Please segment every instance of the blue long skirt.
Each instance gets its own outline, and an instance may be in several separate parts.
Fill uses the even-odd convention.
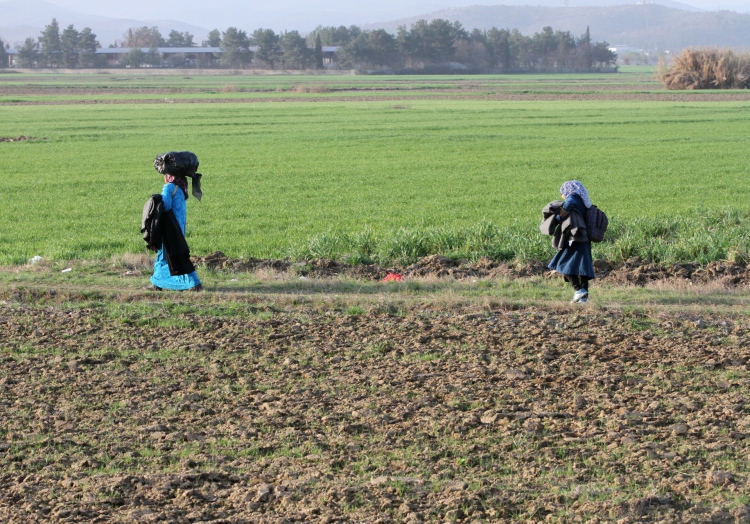
[[[558,251],[549,264],[548,267],[564,275],[574,275],[583,276],[592,279],[596,279],[594,269],[590,242],[572,242],[574,243],[570,246]]]
[[[168,264],[164,252],[164,246],[157,252],[154,268],[154,273],[150,280],[152,284],[158,287],[171,290],[184,290],[189,289],[201,284],[201,282],[196,272],[178,276],[171,276]]]

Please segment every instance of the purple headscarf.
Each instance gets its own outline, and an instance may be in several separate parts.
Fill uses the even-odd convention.
[[[166,184],[173,183],[179,187],[183,191],[186,201],[188,198],[188,187],[186,178],[181,176],[177,176],[169,174],[165,174],[164,179]]]
[[[579,195],[582,199],[586,208],[590,208],[592,204],[587,191],[583,184],[576,180],[564,182],[561,187],[560,192],[565,199],[574,194]]]

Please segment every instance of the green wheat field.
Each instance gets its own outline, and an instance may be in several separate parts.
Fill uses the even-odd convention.
[[[106,258],[116,254],[146,252],[139,233],[142,206],[150,194],[159,192],[163,182],[151,164],[155,155],[172,150],[191,150],[201,158],[204,202],[188,201],[188,240],[196,256],[219,250],[231,256],[306,258],[324,256],[356,262],[407,262],[434,252],[456,257],[516,259],[543,258],[551,254],[548,240],[537,232],[542,206],[557,197],[560,184],[569,178],[584,181],[595,203],[611,217],[608,241],[596,246],[596,256],[617,260],[638,254],[665,262],[721,259],[750,252],[750,166],[750,103],[734,92],[735,100],[718,93],[684,93],[669,99],[649,73],[637,70],[613,75],[586,75],[482,77],[211,77],[99,75],[0,75],[0,137],[35,136],[35,140],[0,142],[0,264],[19,264],[37,255],[56,260]]]

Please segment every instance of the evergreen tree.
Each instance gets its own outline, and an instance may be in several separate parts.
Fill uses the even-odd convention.
[[[605,66],[609,66],[615,64],[617,59],[617,54],[610,50],[608,42],[598,42],[592,45],[592,62]]]
[[[587,26],[586,31],[582,36],[580,40],[580,43],[584,45],[590,45],[591,43],[591,38],[590,33],[589,26]]]
[[[339,63],[346,68],[353,69],[357,69],[365,67],[369,64],[369,55],[370,55],[367,36],[366,34],[361,34],[340,48],[337,54]]]
[[[161,55],[156,47],[152,46],[144,56],[144,63],[149,65],[156,66],[160,65],[162,60]]]
[[[123,36],[122,47],[131,48],[140,48],[163,47],[167,44],[156,26],[149,28],[149,27],[144,26],[136,29],[129,29]]]
[[[194,45],[193,39],[194,37],[191,33],[187,32],[182,33],[175,30],[172,30],[168,36],[166,43],[166,47],[171,47],[175,48],[180,47],[193,47]]]
[[[215,30],[210,31],[207,36],[207,40],[202,42],[202,47],[221,47],[221,34],[218,29],[213,29]]]
[[[0,41],[0,68],[4,68],[8,67],[8,57],[9,55],[7,54],[5,44],[1,38]]]
[[[41,59],[46,66],[53,67],[59,67],[61,64],[61,42],[59,26],[57,21],[53,18],[52,22],[46,26],[38,40],[41,48]]]
[[[535,57],[532,51],[532,42],[530,37],[522,35],[517,29],[513,29],[508,36],[508,41],[511,59],[516,67],[523,69],[524,68],[530,69],[534,67],[535,63]]]
[[[78,49],[80,34],[71,23],[62,33],[61,38],[61,65],[66,68],[76,68],[79,64],[79,49]]]
[[[96,51],[100,46],[95,35],[90,28],[86,27],[79,33],[78,42],[78,51],[79,67],[88,68],[100,66],[104,59],[101,55],[97,56]]]
[[[31,68],[35,66],[39,58],[39,46],[37,41],[33,38],[29,37],[25,41],[24,45],[18,50],[17,58],[18,66],[22,68]]]
[[[285,68],[305,69],[313,58],[314,52],[308,48],[306,40],[296,30],[287,32],[280,36],[279,43],[283,54],[282,58]]]
[[[423,19],[413,24],[408,32],[405,27],[400,27],[397,39],[400,50],[411,60],[426,63],[433,63],[448,60],[453,56],[454,50],[453,45],[457,38],[468,38],[468,35],[458,22],[452,24],[446,20],[436,19],[429,22]]]
[[[282,51],[279,44],[280,38],[272,29],[261,29],[254,30],[251,40],[254,45],[258,47],[255,56],[258,60],[274,69],[275,64],[282,58]]]
[[[122,60],[122,64],[126,66],[130,66],[132,68],[138,68],[145,63],[145,53],[138,47],[133,47],[130,51]]]
[[[393,67],[397,53],[397,45],[395,37],[383,29],[378,29],[369,32],[367,36],[367,41],[369,52],[368,58],[374,66],[386,66]]]
[[[534,57],[535,67],[541,65],[547,68],[550,64],[548,58],[552,51],[556,49],[557,45],[555,38],[554,31],[551,26],[544,26],[541,33],[535,33],[531,40]]]
[[[468,32],[463,28],[461,22],[455,21],[451,27],[450,36],[452,43],[458,40],[469,40],[470,36]],[[443,21],[444,23],[448,23],[447,21]]]
[[[220,47],[222,52],[221,59],[221,65],[234,68],[242,68],[252,60],[252,54],[249,49],[250,41],[245,31],[239,30],[234,27],[230,27],[223,33]]]
[[[324,69],[323,51],[323,47],[321,38],[320,34],[316,34],[314,53],[315,57],[316,69]]]
[[[585,68],[591,68],[594,61],[593,50],[591,44],[591,38],[589,28],[587,25],[586,32],[578,39],[578,46],[579,50],[578,55],[578,61],[577,66]]]
[[[333,26],[326,27],[319,25],[313,32],[308,35],[308,45],[312,48],[315,44],[315,40],[319,35],[323,46],[344,46],[360,35],[363,31],[357,26],[351,26],[348,28],[342,25],[337,27]]]
[[[491,67],[501,67],[505,72],[512,68],[511,54],[509,40],[510,33],[506,30],[500,30],[494,27],[487,32],[486,40],[486,44],[491,57]]]
[[[487,31],[483,31],[475,28],[469,36],[470,40],[474,42],[478,42],[483,44],[487,44]]]

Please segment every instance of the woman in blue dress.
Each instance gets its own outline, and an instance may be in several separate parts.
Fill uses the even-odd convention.
[[[571,241],[569,245],[558,251],[547,267],[563,275],[566,281],[572,284],[575,292],[571,303],[586,303],[588,299],[590,280],[595,279],[595,275],[591,250],[591,241],[579,242]],[[575,209],[585,220],[587,209],[593,206],[587,191],[581,182],[575,180],[565,182],[560,189],[561,195],[565,201],[557,218],[562,220]]]
[[[202,284],[196,272],[177,276],[171,276],[163,245],[157,254],[154,267],[154,273],[150,280],[152,284],[151,289],[156,290],[168,289],[182,291],[186,290],[197,291],[202,290]],[[164,174],[165,183],[161,194],[164,206],[164,212],[172,210],[184,235],[186,227],[186,201],[188,197],[188,186],[186,177]]]

